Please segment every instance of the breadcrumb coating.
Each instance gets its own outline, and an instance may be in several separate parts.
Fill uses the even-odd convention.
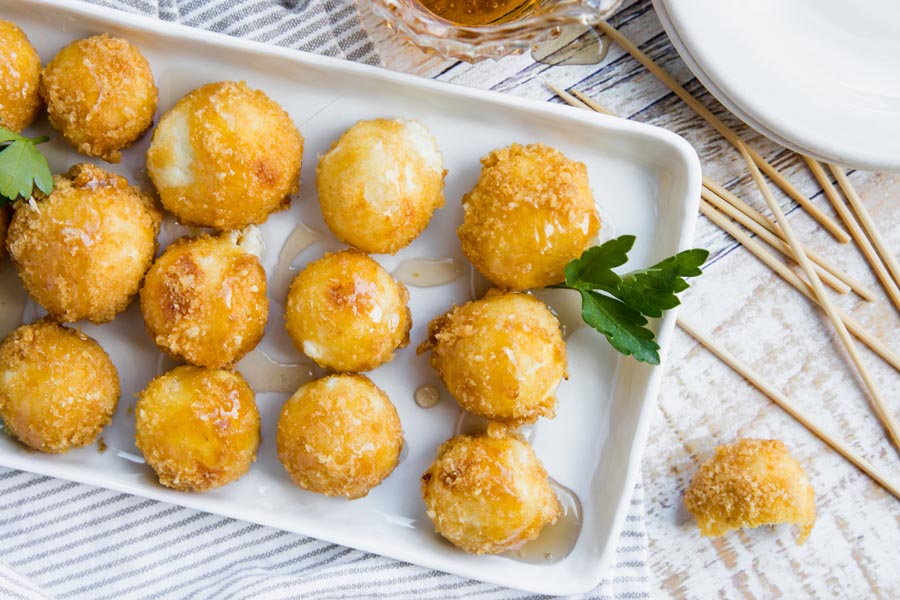
[[[427,226],[435,210],[444,206],[443,183],[445,172],[442,157],[430,132],[418,120],[376,119],[358,122],[341,136],[321,159],[317,168],[317,184],[320,204],[325,222],[338,239],[364,252],[393,254],[413,241]]]
[[[255,347],[263,337],[268,315],[267,285],[265,272],[257,257],[247,252],[226,235],[214,237],[205,235],[195,238],[181,238],[169,246],[148,271],[140,295],[140,304],[148,332],[162,351],[196,365],[214,368],[230,367]]]
[[[328,254],[307,266],[294,280],[290,288],[285,310],[286,327],[296,347],[321,366],[347,372],[369,371],[391,360],[395,350],[408,345],[411,318],[408,306],[409,295],[405,286],[397,281],[373,259],[354,250]]]
[[[21,326],[8,335],[0,345],[0,414],[6,431],[29,447],[46,453],[60,453],[92,443],[104,427],[110,423],[120,395],[120,385],[117,372],[109,357],[96,341],[76,330],[60,326],[48,318],[32,324]]]
[[[240,373],[185,365],[153,379],[140,394],[135,408],[136,428],[136,443],[147,463],[156,473],[161,484],[178,490],[199,492],[225,485],[245,475],[255,460],[260,440],[260,419],[253,392]]]
[[[21,29],[10,21],[0,20],[0,125],[19,133],[34,121],[40,110],[42,103],[39,91],[41,75],[41,61],[37,52]]]
[[[121,150],[130,146],[151,126],[158,102],[158,91],[148,62],[138,49],[126,40],[102,34],[75,41],[61,50],[45,67],[41,82],[41,95],[46,103],[50,124],[81,153],[115,163],[121,160]]]
[[[313,492],[355,499],[365,496],[388,476],[397,465],[403,442],[402,428],[396,409],[386,394],[364,375],[330,375],[302,386],[283,406],[278,424],[277,441],[279,459],[296,485]]]
[[[684,495],[684,506],[696,519],[703,536],[719,536],[735,529],[789,523],[798,525],[800,532],[797,543],[804,544],[812,529],[816,519],[814,491],[801,464],[792,457],[783,443],[778,440],[743,439],[715,448],[715,455],[701,466]]]
[[[535,422],[541,416],[552,418],[555,414],[557,385],[567,376],[567,356],[559,321],[541,301],[527,294],[490,290],[483,299],[455,307],[429,324],[428,338],[417,349],[418,354],[431,351],[431,365],[463,409],[491,420],[513,425]]]
[[[59,321],[70,322],[87,319],[97,323],[107,322],[124,309],[139,289],[142,278],[152,262],[156,250],[161,214],[150,198],[122,177],[90,164],[80,164],[72,167],[67,174],[54,176],[54,189],[50,196],[17,203],[8,233],[7,246],[24,286],[31,296]]]
[[[564,280],[564,270],[567,263],[581,255],[598,232],[600,221],[591,191],[585,164],[568,159],[557,150],[542,144],[524,146],[513,144],[508,147],[493,151],[482,159],[483,168],[476,186],[463,197],[464,218],[458,232],[464,254],[482,274],[496,286],[507,289],[523,290],[556,284]]]
[[[538,537],[544,525],[555,523],[561,512],[560,504],[551,487],[547,473],[531,447],[517,436],[506,433],[503,428],[490,428],[488,434],[474,437],[463,434],[447,441],[438,449],[437,458],[421,478],[421,490],[427,513],[437,532],[461,549],[474,554],[494,554],[515,549]]]
[[[239,229],[266,221],[270,213],[288,207],[289,195],[298,191],[303,147],[303,138],[288,114],[262,91],[250,89],[244,82],[228,81],[208,84],[190,92],[160,119],[147,154],[147,171],[160,195],[163,206],[186,224],[212,227],[222,230]]]

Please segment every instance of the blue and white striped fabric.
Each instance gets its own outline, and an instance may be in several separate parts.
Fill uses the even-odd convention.
[[[241,600],[247,598],[369,598],[410,599],[475,597],[489,599],[530,598],[527,594],[434,571],[279,530],[86,485],[0,468],[0,599],[45,600],[49,598],[129,599],[141,598]],[[363,30],[353,0],[90,0],[96,3],[223,33],[371,64],[380,62],[375,49]],[[586,598],[638,599],[650,597],[642,488],[637,486],[612,568],[601,585]]]

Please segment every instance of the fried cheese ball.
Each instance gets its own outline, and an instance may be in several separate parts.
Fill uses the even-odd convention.
[[[391,474],[398,462],[403,440],[401,424],[396,410],[386,394],[364,375],[339,374],[326,377],[303,385],[283,406],[278,423],[277,446],[279,458],[295,485],[312,492],[355,499],[365,496]]]
[[[61,50],[45,67],[40,85],[41,95],[46,103],[50,124],[82,154],[99,157],[108,162],[117,163],[121,160],[121,150],[130,146],[151,126],[158,102],[158,93],[149,63],[137,48],[125,40],[102,34],[75,41]]]
[[[34,121],[42,104],[39,91],[41,72],[41,61],[37,52],[21,29],[9,21],[0,20],[0,126],[19,132]]]
[[[179,490],[199,492],[225,485],[245,475],[255,460],[260,440],[260,419],[253,392],[239,372],[184,365],[153,379],[139,395],[135,410],[136,420],[136,444],[162,485]]]
[[[137,188],[129,185],[126,179],[90,164],[80,164],[72,167],[67,174],[54,176],[54,191],[47,197],[18,204],[9,227],[7,247],[26,289],[56,320],[67,322],[88,319],[96,323],[109,321],[127,306],[140,287],[141,280],[152,262],[157,246],[156,240],[162,216],[151,199]]]
[[[25,445],[42,452],[60,453],[92,443],[104,427],[110,423],[120,395],[120,385],[117,372],[109,357],[96,341],[76,330],[60,326],[48,318],[32,324],[21,326],[8,335],[0,346],[0,416],[6,430]]]
[[[163,206],[186,224],[212,227],[223,230],[238,229],[266,221],[270,213],[288,207],[289,195],[298,191],[303,145],[303,139],[290,117],[280,106],[261,91],[251,89],[243,82],[226,82],[206,84],[186,95],[160,119],[146,157],[148,173],[160,196]]]
[[[495,554],[516,549],[538,537],[544,525],[555,523],[561,512],[560,504],[550,485],[547,473],[531,447],[517,436],[506,434],[504,428],[491,428],[486,435],[475,436],[461,435],[444,442],[439,449],[435,460],[421,478],[421,491],[427,512],[438,533],[463,550],[476,554]]]
[[[443,189],[444,171],[442,157],[430,132],[418,120],[376,119],[358,122],[341,136],[320,160],[317,170],[317,183],[320,205],[325,222],[338,239],[364,252],[393,254],[413,241],[427,226],[434,211],[444,205]]]
[[[702,536],[720,536],[731,530],[786,523],[797,524],[801,532],[796,543],[801,544],[808,538],[816,519],[814,491],[801,464],[792,457],[783,443],[777,440],[741,439],[734,443],[718,446],[713,457],[702,465],[684,494],[684,507],[696,518]]]
[[[213,237],[206,235],[194,238],[181,238],[169,246],[148,271],[140,295],[140,303],[147,330],[162,351],[196,365],[214,368],[230,367],[256,346],[263,336],[268,316],[268,305],[266,275],[258,257],[242,248],[230,234]]]
[[[540,144],[524,146],[515,144],[493,152],[482,158],[482,172],[474,189],[463,197],[464,218],[458,232],[464,254],[483,276],[500,288],[519,290],[549,286],[563,281],[565,264],[581,255],[598,232],[600,221],[590,188],[585,164],[568,159],[556,149]]]
[[[339,371],[352,372],[367,371],[393,359],[394,350],[408,345],[411,320],[408,304],[409,294],[404,285],[398,282],[373,259],[354,250],[329,254],[308,265],[294,280],[290,288],[285,309],[285,318],[287,330],[296,347],[319,365]]]
[[[419,355],[431,349],[431,364],[452,395],[465,410],[494,421],[515,425],[535,422],[540,416],[555,417],[557,386],[563,378],[567,378],[566,349],[558,320],[542,302],[527,294],[490,290],[483,299],[455,307],[429,324],[428,338],[417,349]]]

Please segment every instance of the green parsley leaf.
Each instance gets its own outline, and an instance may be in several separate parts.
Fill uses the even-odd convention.
[[[35,145],[48,141],[47,137],[27,138],[7,129],[0,127],[0,164],[0,205],[18,200],[31,197],[36,186],[43,193],[48,194],[52,192],[53,182],[52,174],[46,159]]]
[[[627,263],[627,254],[631,249],[635,241],[635,236],[627,235],[609,240],[600,246],[589,248],[580,257],[569,262],[565,269],[566,285],[571,288],[584,289],[603,289],[609,291],[617,288],[621,283],[621,278],[612,269]]]
[[[570,261],[565,270],[565,282],[553,287],[577,290],[582,298],[582,319],[590,326],[604,335],[610,344],[622,354],[653,365],[659,364],[659,348],[652,330],[647,327],[647,317],[660,318],[663,312],[677,306],[680,302],[676,295],[689,287],[685,278],[700,275],[702,266],[708,257],[708,251],[701,249],[685,250],[650,267],[620,276],[612,270],[627,263],[627,254],[633,246],[636,237],[628,235],[610,240],[600,246],[588,249],[578,258]]]
[[[689,286],[684,278],[698,276],[703,272],[699,268],[706,262],[709,252],[703,249],[690,249],[679,253],[660,262],[649,268],[632,272],[623,276],[621,284],[612,294],[628,305],[638,310],[645,316],[656,318],[661,317],[663,312],[679,305],[680,301],[675,294],[686,290]]]
[[[654,340],[654,333],[646,327],[647,321],[640,312],[628,306],[619,300],[590,290],[580,290],[582,301],[582,317],[587,324],[604,335],[612,346],[619,352],[626,356],[633,355],[637,360],[658,366],[660,360],[658,352],[659,346]]]

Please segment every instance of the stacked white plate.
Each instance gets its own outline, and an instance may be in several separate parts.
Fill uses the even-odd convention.
[[[751,127],[784,146],[826,161],[873,171],[900,171],[900,3],[896,0],[868,0],[856,3],[839,0],[757,0],[753,2],[690,0],[653,0],[656,11],[672,42],[691,70],[717,99]]]

